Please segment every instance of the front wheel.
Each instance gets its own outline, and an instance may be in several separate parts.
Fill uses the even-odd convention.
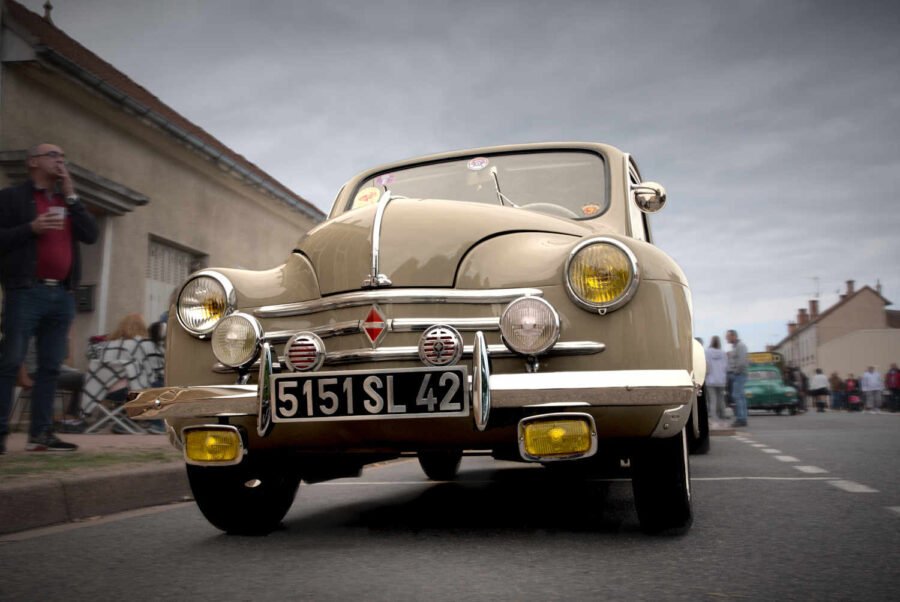
[[[680,534],[686,532],[692,524],[691,488],[687,450],[687,437],[684,429],[680,435],[664,439],[652,439],[641,444],[632,458],[632,484],[636,508],[641,527],[644,532],[654,534],[659,533]]]
[[[445,451],[422,451],[418,452],[418,461],[423,471],[429,479],[439,481],[446,481],[455,479],[460,465],[462,454],[462,450],[449,450]]]
[[[299,486],[300,477],[295,471],[279,470],[278,466],[257,466],[245,459],[240,465],[225,467],[214,467],[187,465],[187,473],[194,497],[205,518],[214,526],[230,534],[249,535],[265,535],[276,529],[292,504]]]

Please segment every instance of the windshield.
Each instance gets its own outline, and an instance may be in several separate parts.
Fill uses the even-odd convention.
[[[385,190],[390,190],[392,197],[426,198],[456,200],[518,207],[578,219],[589,219],[602,214],[608,207],[606,172],[603,158],[595,153],[584,151],[549,151],[468,157],[442,162],[416,166],[378,174],[362,183],[350,199],[348,211],[376,203]]]
[[[779,374],[776,370],[764,370],[762,371],[751,371],[748,376],[749,380],[754,381],[766,381],[768,380],[781,381],[781,378]]]

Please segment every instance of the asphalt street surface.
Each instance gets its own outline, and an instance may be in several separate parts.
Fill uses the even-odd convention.
[[[827,413],[796,416],[751,416],[750,427],[732,436],[715,437],[710,455],[692,457],[695,522],[689,534],[679,537],[653,537],[641,534],[632,505],[630,482],[620,479],[574,482],[537,466],[495,462],[488,458],[465,458],[458,482],[428,482],[413,459],[367,469],[362,477],[302,487],[282,529],[263,538],[225,536],[209,525],[192,503],[153,508],[91,521],[0,537],[0,600],[218,599],[223,600],[625,600],[698,599],[805,600],[895,600],[900,583],[897,556],[900,545],[900,415]]]

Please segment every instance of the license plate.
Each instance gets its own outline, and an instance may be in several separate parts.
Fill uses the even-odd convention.
[[[355,420],[469,416],[469,407],[467,374],[465,366],[458,365],[449,367],[318,373],[297,373],[272,375],[272,390],[273,422]]]

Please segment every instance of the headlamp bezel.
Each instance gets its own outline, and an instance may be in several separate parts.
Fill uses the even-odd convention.
[[[601,236],[587,239],[577,244],[570,252],[564,267],[564,283],[569,297],[582,309],[603,314],[619,309],[630,301],[636,293],[641,277],[640,265],[633,251],[626,245],[620,241],[611,237]],[[573,261],[580,252],[588,247],[603,244],[615,247],[626,255],[631,265],[632,277],[628,286],[622,294],[611,302],[603,303],[595,303],[582,298],[577,294],[570,280],[570,268]]]
[[[175,314],[178,322],[183,329],[194,337],[202,339],[207,339],[222,319],[234,313],[237,305],[236,296],[236,289],[228,278],[219,272],[212,270],[202,270],[190,275],[179,290],[175,302]],[[215,321],[210,327],[202,329],[193,328],[187,325],[183,319],[181,313],[181,299],[184,292],[188,285],[195,281],[206,276],[216,281],[223,289],[225,297],[225,309],[222,316]]]

